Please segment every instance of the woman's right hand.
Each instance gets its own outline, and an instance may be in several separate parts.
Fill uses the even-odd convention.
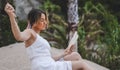
[[[5,11],[9,16],[10,17],[16,17],[15,12],[15,10],[11,4],[7,3],[5,6],[4,11],[5,9]]]

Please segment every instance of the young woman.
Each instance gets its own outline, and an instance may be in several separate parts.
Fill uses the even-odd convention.
[[[47,41],[42,37],[38,34],[43,30],[45,30],[48,24],[47,23],[47,17],[46,13],[42,11],[37,9],[33,9],[29,12],[28,17],[28,22],[30,26],[30,27],[26,29],[22,32],[21,32],[15,19],[16,16],[14,12],[15,11],[13,7],[8,3],[7,3],[5,7],[5,10],[8,15],[11,22],[11,25],[12,31],[16,40],[20,41],[24,41],[25,45],[27,51],[31,62],[31,66],[32,70],[82,70],[80,69],[85,70],[92,70],[94,69],[90,69],[92,68],[86,64],[81,57],[77,52],[72,52],[71,49],[72,46],[66,49],[65,49],[64,53],[63,53],[60,55],[56,56],[52,56],[50,53],[50,46],[48,42],[49,41]],[[61,57],[64,60],[60,61]]]

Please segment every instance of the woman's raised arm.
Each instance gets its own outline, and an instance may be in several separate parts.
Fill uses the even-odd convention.
[[[5,10],[9,17],[11,24],[12,31],[16,40],[20,41],[24,41],[29,39],[31,34],[30,34],[29,30],[24,30],[22,33],[20,30],[17,23],[15,17],[16,19],[15,10],[12,6],[12,4],[11,6],[8,2],[5,7]]]

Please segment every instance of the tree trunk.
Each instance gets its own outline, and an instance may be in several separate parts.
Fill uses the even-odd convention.
[[[78,0],[68,0],[68,17],[69,29],[69,33],[68,34],[69,42],[73,36],[73,35],[75,32],[76,30],[77,32],[77,26],[79,21],[78,20]],[[77,51],[77,41],[75,44],[75,51]]]

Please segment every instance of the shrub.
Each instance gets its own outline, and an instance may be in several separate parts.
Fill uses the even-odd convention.
[[[90,2],[86,2],[86,3],[83,9],[84,13],[81,14],[83,14],[80,21],[78,29],[78,33],[80,38],[79,39],[79,51],[83,57],[91,60],[102,65],[111,69],[112,70],[116,70],[120,69],[120,67],[118,65],[120,62],[120,57],[119,59],[120,53],[119,55],[120,51],[119,52],[120,48],[120,43],[119,45],[120,40],[119,35],[120,37],[120,29],[119,24],[117,18],[108,11],[99,3],[96,5],[95,5]]]

